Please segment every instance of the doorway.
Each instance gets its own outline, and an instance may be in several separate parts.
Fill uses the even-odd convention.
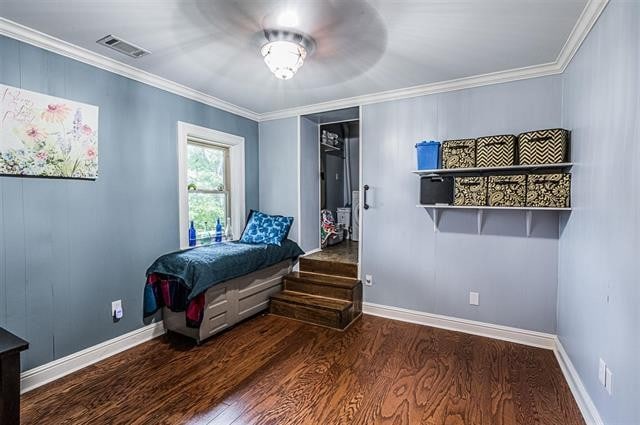
[[[302,247],[308,253],[307,257],[315,260],[358,265],[360,244],[360,156],[361,148],[359,107],[301,116],[300,147],[301,170],[300,193],[300,233],[302,237]]]

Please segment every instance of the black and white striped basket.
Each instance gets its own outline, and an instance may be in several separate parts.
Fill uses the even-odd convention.
[[[496,135],[494,136],[489,136],[476,139],[476,159],[477,167],[492,167],[511,166],[515,164],[516,154],[516,136],[512,135]]]
[[[548,129],[528,132],[523,133],[518,136],[518,150],[519,164],[524,165],[547,164],[563,163],[568,160],[569,131],[564,129]]]

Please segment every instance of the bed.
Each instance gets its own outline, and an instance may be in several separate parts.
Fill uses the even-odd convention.
[[[148,268],[144,299],[144,315],[149,316],[162,309],[165,329],[193,338],[199,343],[234,324],[268,308],[270,296],[280,291],[283,277],[290,272],[297,258],[304,253],[295,242],[286,239],[281,245],[245,244],[238,242],[225,242],[179,251],[161,256]]]

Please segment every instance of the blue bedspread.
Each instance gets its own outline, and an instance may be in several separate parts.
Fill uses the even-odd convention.
[[[149,268],[146,273],[147,277],[153,273],[159,273],[180,278],[189,290],[188,300],[192,299],[218,283],[244,275],[278,263],[287,259],[294,259],[305,253],[296,243],[290,240],[284,240],[281,246],[261,244],[245,244],[238,242],[223,242],[184,250],[166,254],[158,258]]]

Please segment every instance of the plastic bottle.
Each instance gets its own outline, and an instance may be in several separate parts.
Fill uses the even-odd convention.
[[[231,223],[231,217],[227,218],[225,233],[225,239],[228,241],[232,241],[233,239],[233,233]]]
[[[219,218],[218,217],[215,229],[215,242],[222,242],[222,238],[223,232],[222,226]]]
[[[192,221],[190,222],[189,233],[189,246],[191,247],[196,246],[197,239],[196,236],[196,230],[194,226],[194,221]]]

